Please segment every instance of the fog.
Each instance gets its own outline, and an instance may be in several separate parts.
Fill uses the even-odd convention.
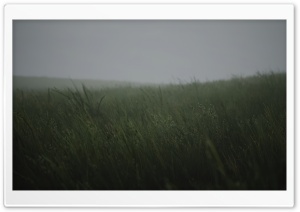
[[[256,74],[257,72],[286,71],[286,22],[281,20],[192,20],[90,20],[86,21],[50,20],[14,20],[13,25],[13,76],[36,76],[81,79],[92,79],[155,83],[188,82],[195,78],[200,81],[226,79],[236,76],[247,76]]]

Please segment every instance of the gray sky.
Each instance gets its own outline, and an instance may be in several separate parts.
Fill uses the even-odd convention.
[[[182,81],[190,82],[193,77],[201,81],[229,78],[234,75],[243,76],[252,75],[259,71],[286,71],[286,21],[277,20],[246,20],[228,21],[222,20],[218,21],[212,20],[130,20],[83,21],[51,20],[20,20],[13,22],[13,74],[21,76],[41,76],[80,79],[122,80],[137,82],[147,82],[162,83]]]

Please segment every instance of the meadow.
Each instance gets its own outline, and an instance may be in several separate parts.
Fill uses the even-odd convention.
[[[157,86],[144,85],[134,86],[128,85],[96,89],[90,88],[86,85],[76,85],[65,88],[13,89],[13,190],[20,190],[224,190],[286,190],[286,73],[268,73],[243,78],[237,77],[227,80],[202,83],[195,80],[185,84],[173,84]]]

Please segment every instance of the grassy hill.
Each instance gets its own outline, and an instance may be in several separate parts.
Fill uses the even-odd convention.
[[[250,77],[206,83],[192,82],[187,84],[158,87],[145,86],[135,87],[110,88],[91,90],[84,86],[80,90],[72,89],[25,90],[20,89],[14,90],[13,97],[13,189],[46,190],[50,189],[63,190],[193,190],[286,190],[286,74],[267,74]]]
[[[139,86],[144,84],[133,82],[115,81],[101,80],[81,79],[83,80],[77,79],[53,78],[43,77],[31,77],[17,76],[13,76],[13,89],[23,89],[27,90],[34,89],[36,90],[39,89],[41,90],[55,87],[59,89],[70,88],[74,88],[74,84],[77,87],[81,87],[83,83],[87,88],[94,89],[108,88],[122,86]],[[147,84],[150,85],[155,85],[153,84]]]

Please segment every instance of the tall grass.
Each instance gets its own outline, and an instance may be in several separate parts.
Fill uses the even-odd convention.
[[[84,189],[89,190],[164,190],[168,189],[179,190],[286,190],[286,74],[273,74],[275,73],[244,78],[235,78],[231,80],[206,83],[193,82],[188,84],[157,87],[126,87],[91,90],[84,86],[62,90],[54,88],[42,91],[34,90],[30,91],[14,90],[13,97],[13,189],[20,190],[26,189],[53,190],[67,189],[72,190]]]

